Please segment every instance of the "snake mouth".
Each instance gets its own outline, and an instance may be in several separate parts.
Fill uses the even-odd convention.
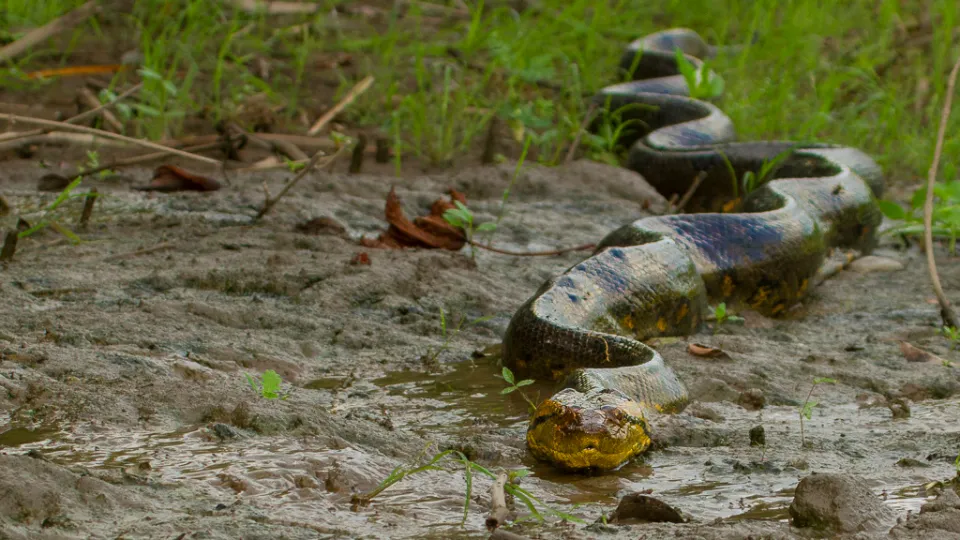
[[[527,431],[527,446],[533,456],[558,468],[574,472],[607,471],[617,469],[650,446],[650,440],[643,417],[635,414],[640,407],[634,402],[628,401],[615,405],[605,405],[594,407],[582,407],[565,405],[551,399],[541,404]]]

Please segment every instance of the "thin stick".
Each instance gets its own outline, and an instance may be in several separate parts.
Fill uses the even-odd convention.
[[[156,152],[128,158],[118,159],[112,162],[89,170],[85,170],[68,176],[70,178],[75,178],[79,176],[88,176],[106,170],[110,170],[115,168],[143,163],[162,158],[166,156],[168,152]],[[186,151],[195,152],[220,148],[221,143],[208,143],[187,147],[182,150]]]
[[[122,100],[136,92],[142,87],[142,82],[138,84],[118,96],[114,99],[107,103],[67,119],[64,123],[71,124],[75,124],[104,110],[110,108]],[[5,137],[0,134],[0,142],[4,143],[22,138],[47,134],[55,130],[52,128],[45,128],[21,132],[17,132],[10,137]]]
[[[481,244],[478,242],[468,241],[468,244],[489,251],[500,254],[514,256],[552,256],[561,255],[569,252],[590,250],[596,248],[595,244],[586,244],[574,247],[548,251],[534,252],[517,252],[495,248],[491,246]]]
[[[4,115],[11,122],[20,122],[41,125],[56,128],[63,128],[70,131],[74,131],[102,136],[103,137],[122,141],[186,158],[193,160],[220,166],[220,161],[214,159],[201,156],[173,148],[167,147],[147,141],[136,139],[107,131],[91,128],[84,126],[78,126],[61,122],[28,117],[11,114]]]
[[[349,169],[349,174],[357,174],[361,172],[367,144],[367,139],[365,135],[361,133],[358,137],[351,155],[351,161]]]
[[[78,25],[101,9],[96,0],[90,0],[84,4],[44,25],[29,32],[20,39],[0,48],[0,62],[5,62],[21,54],[36,45],[55,35],[63,32]]]
[[[258,213],[254,220],[259,220],[293,187],[305,176],[311,171],[323,155],[323,151],[317,151],[306,166],[294,176],[274,198],[266,200],[264,206]],[[346,146],[344,145],[334,154],[329,159],[324,165],[326,167],[332,166],[340,155],[345,151]]]
[[[96,188],[91,188],[87,196],[86,196],[79,223],[79,227],[82,231],[86,229],[95,204],[98,198],[98,192]]]
[[[491,502],[491,509],[485,521],[486,528],[491,532],[504,525],[509,518],[510,512],[506,505],[505,490],[505,485],[508,480],[507,474],[501,471],[490,488]]]
[[[934,290],[941,308],[941,315],[945,324],[954,328],[960,328],[960,321],[951,306],[941,286],[934,255],[932,233],[933,193],[944,141],[946,128],[951,109],[953,95],[960,66],[960,59],[959,57],[949,75],[944,106],[941,115],[940,123],[933,160],[928,174],[926,198],[924,208],[924,235],[926,256],[930,275]]]
[[[590,121],[592,121],[594,115],[597,107],[597,103],[591,103],[591,104],[582,122],[574,140],[571,145],[565,158],[565,163],[569,163],[572,161],[576,151],[580,144],[582,137],[582,135]]]
[[[319,118],[313,126],[307,131],[307,135],[314,136],[339,113],[348,106],[358,97],[370,88],[375,78],[369,75],[358,83],[329,111]]]
[[[695,179],[678,203],[677,206],[667,213],[679,213],[688,203],[707,175],[707,171],[700,171]]]
[[[106,125],[107,124],[115,131],[120,133],[123,129],[123,124],[109,111],[104,109],[98,98],[86,87],[82,87],[79,91],[79,97],[90,109],[95,110],[100,109],[100,115]]]
[[[15,253],[18,241],[19,234],[17,230],[12,230],[7,232],[0,256],[0,262],[5,262],[11,260]]]

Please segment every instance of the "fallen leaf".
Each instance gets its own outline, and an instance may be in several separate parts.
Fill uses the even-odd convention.
[[[360,244],[366,247],[377,248],[394,248],[415,247],[458,251],[465,245],[466,239],[462,230],[447,223],[443,218],[443,212],[456,206],[452,203],[441,199],[434,202],[429,215],[415,218],[412,222],[406,217],[402,209],[399,197],[394,193],[396,189],[392,188],[386,199],[385,217],[389,225],[388,230],[375,239],[361,238]],[[451,199],[467,204],[465,197],[454,190],[450,190]]]
[[[933,354],[916,347],[904,341],[900,341],[900,348],[902,353],[907,361],[913,363],[931,362],[942,363],[943,359]]]
[[[709,358],[721,358],[730,359],[730,356],[724,351],[720,349],[697,343],[690,343],[687,349],[689,353],[695,356]]]
[[[220,183],[213,179],[191,173],[179,167],[168,165],[164,165],[155,169],[153,177],[149,185],[134,187],[133,189],[141,191],[175,192],[180,191],[215,191],[221,188]]]

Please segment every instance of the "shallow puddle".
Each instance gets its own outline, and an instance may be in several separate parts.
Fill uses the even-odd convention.
[[[590,476],[563,474],[545,465],[526,459],[533,472],[523,484],[548,505],[591,520],[615,507],[620,496],[644,490],[702,521],[717,519],[742,520],[785,520],[797,481],[811,472],[842,472],[863,475],[875,492],[884,492],[889,506],[916,512],[927,498],[922,486],[927,482],[951,477],[953,463],[935,460],[914,469],[894,465],[901,457],[918,454],[924,446],[918,439],[916,452],[902,445],[903,439],[935,432],[937,437],[960,438],[960,426],[951,420],[960,416],[960,403],[953,401],[915,403],[910,420],[894,421],[884,409],[857,409],[855,405],[818,407],[805,429],[812,448],[800,450],[796,408],[766,407],[762,416],[770,446],[765,450],[735,446],[704,448],[676,446],[648,454],[645,459],[608,474]],[[0,447],[41,450],[50,460],[70,466],[118,470],[162,484],[190,482],[215,497],[249,497],[268,507],[282,506],[285,514],[310,522],[399,519],[406,513],[415,512],[420,521],[454,527],[460,522],[465,486],[462,468],[449,461],[447,471],[434,471],[407,478],[383,492],[369,507],[350,512],[350,495],[371,490],[398,464],[393,460],[357,449],[323,447],[316,439],[275,436],[220,440],[210,429],[196,428],[168,433],[107,429],[75,424],[63,430],[15,428],[0,432]],[[373,382],[394,398],[403,397],[409,407],[424,410],[444,409],[455,422],[439,422],[435,428],[455,432],[478,422],[492,422],[523,437],[527,405],[520,396],[500,394],[505,385],[490,361],[460,363],[452,371],[436,375],[408,372],[391,372]],[[744,432],[757,423],[757,414],[729,404],[713,404],[726,420],[720,426]],[[472,511],[468,522],[482,528],[483,510]],[[317,509],[322,507],[329,516],[317,518]],[[306,385],[325,389],[334,383]],[[391,513],[376,512],[389,506]]]

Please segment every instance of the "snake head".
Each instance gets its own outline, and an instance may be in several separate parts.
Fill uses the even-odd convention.
[[[527,443],[532,455],[559,468],[573,471],[592,470],[602,471],[616,469],[649,447],[651,441],[641,405],[619,392],[608,390],[584,393],[567,387],[542,403],[537,409],[527,431]]]

